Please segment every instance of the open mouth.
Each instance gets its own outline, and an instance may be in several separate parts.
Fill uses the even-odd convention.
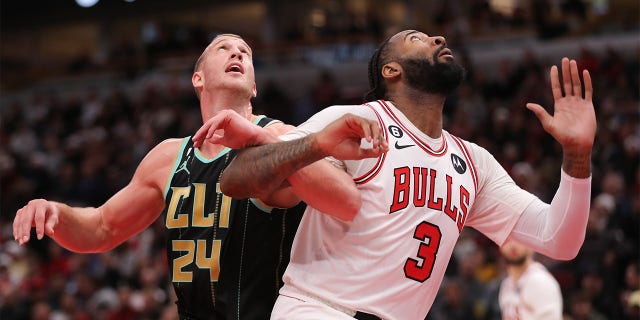
[[[238,63],[230,63],[225,70],[227,73],[231,72],[243,74],[244,72],[242,65]]]

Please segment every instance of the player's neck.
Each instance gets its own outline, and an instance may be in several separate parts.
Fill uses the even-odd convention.
[[[201,100],[201,111],[202,115],[203,123],[209,119],[222,110],[233,110],[245,118],[251,121],[252,120],[252,106],[250,100],[246,98],[237,99],[237,98],[226,96],[228,97],[223,97],[219,96],[214,99]]]
[[[201,154],[208,159],[212,159],[216,157],[220,152],[226,148],[224,145],[215,144],[209,143],[209,142],[205,140],[202,146],[198,149]]]
[[[409,95],[400,95],[389,98],[395,106],[420,130],[432,138],[439,138],[442,133],[442,128],[443,124],[442,117],[443,108],[446,97],[438,95],[413,92]]]
[[[252,114],[252,106],[249,99],[240,95],[218,95],[215,98],[209,95],[203,95],[201,98],[201,115],[204,123],[220,111],[225,110],[233,110],[245,118],[252,122],[255,121],[256,116]],[[225,145],[213,144],[205,140],[203,144],[199,149],[204,156],[208,158],[212,158],[219,154],[225,147]],[[242,98],[237,98],[239,96]]]

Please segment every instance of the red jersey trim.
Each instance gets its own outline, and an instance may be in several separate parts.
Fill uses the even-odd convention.
[[[396,124],[400,126],[417,145],[421,147],[424,151],[433,156],[439,157],[445,155],[448,149],[448,144],[442,133],[441,137],[442,143],[441,147],[437,150],[435,150],[417,136],[403,124],[397,116],[393,113],[392,109],[388,106],[384,100],[378,100],[384,111],[393,119]]]
[[[364,184],[372,179],[379,173],[386,158],[386,153],[384,153],[380,156],[379,156],[377,161],[373,168],[372,168],[367,172],[361,176],[353,179],[356,184]],[[378,119],[379,125],[381,126],[382,132],[384,139],[388,142],[388,137],[386,133],[386,126],[379,113],[369,104],[363,104],[370,108],[375,114]]]
[[[475,189],[474,191],[477,195],[478,186],[478,180],[476,167],[474,162],[467,147],[464,143],[463,140],[449,133],[449,135],[462,151],[465,158],[469,164],[469,168],[471,172],[474,184]],[[475,197],[476,195],[474,195],[474,199]]]

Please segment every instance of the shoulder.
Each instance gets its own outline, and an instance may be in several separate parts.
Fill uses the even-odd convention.
[[[189,141],[190,137],[186,137],[184,138],[175,138],[167,139],[161,142],[151,149],[147,155],[147,157],[175,158],[178,151]]]
[[[477,171],[478,178],[482,181],[485,179],[503,178],[508,175],[508,174],[494,156],[485,148],[473,142],[468,141],[458,137],[450,133],[448,133],[453,139],[460,143],[465,150],[469,155],[473,163],[472,164]]]
[[[475,143],[461,138],[456,136],[448,131],[443,130],[448,134],[456,141],[462,144],[465,149],[470,153],[472,157],[476,158],[479,161],[484,161],[487,159],[494,159],[493,155],[489,151],[483,147]]]
[[[181,150],[189,141],[190,137],[178,138],[167,139],[161,142],[149,151],[140,164],[136,172],[136,176],[145,175],[149,175],[151,178],[161,172],[169,174],[168,173],[174,164]]]
[[[275,134],[276,135],[280,135],[285,133],[295,128],[294,126],[287,124],[284,123],[278,120],[275,120],[264,126],[265,130],[266,130]]]
[[[362,117],[370,119],[377,119],[375,111],[371,108],[365,105],[334,105],[326,108],[313,115],[311,118],[301,125],[302,126],[306,125],[309,123],[321,122],[324,123],[329,123],[347,114],[353,114]]]
[[[332,113],[338,113],[341,115],[349,113],[353,114],[367,118],[375,119],[376,111],[375,113],[374,108],[369,106],[369,104],[363,104],[361,105],[335,105],[325,109]]]
[[[557,284],[557,281],[553,275],[549,272],[547,268],[538,262],[534,262],[529,268],[528,272],[529,274],[529,281],[531,282],[540,283],[544,282],[546,286],[547,285],[552,284]]]

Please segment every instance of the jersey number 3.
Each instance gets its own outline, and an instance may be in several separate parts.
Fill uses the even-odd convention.
[[[420,241],[417,256],[420,260],[409,258],[406,260],[404,267],[405,276],[419,282],[423,282],[430,278],[433,270],[442,234],[438,226],[422,221],[416,228],[414,234],[414,238]]]

